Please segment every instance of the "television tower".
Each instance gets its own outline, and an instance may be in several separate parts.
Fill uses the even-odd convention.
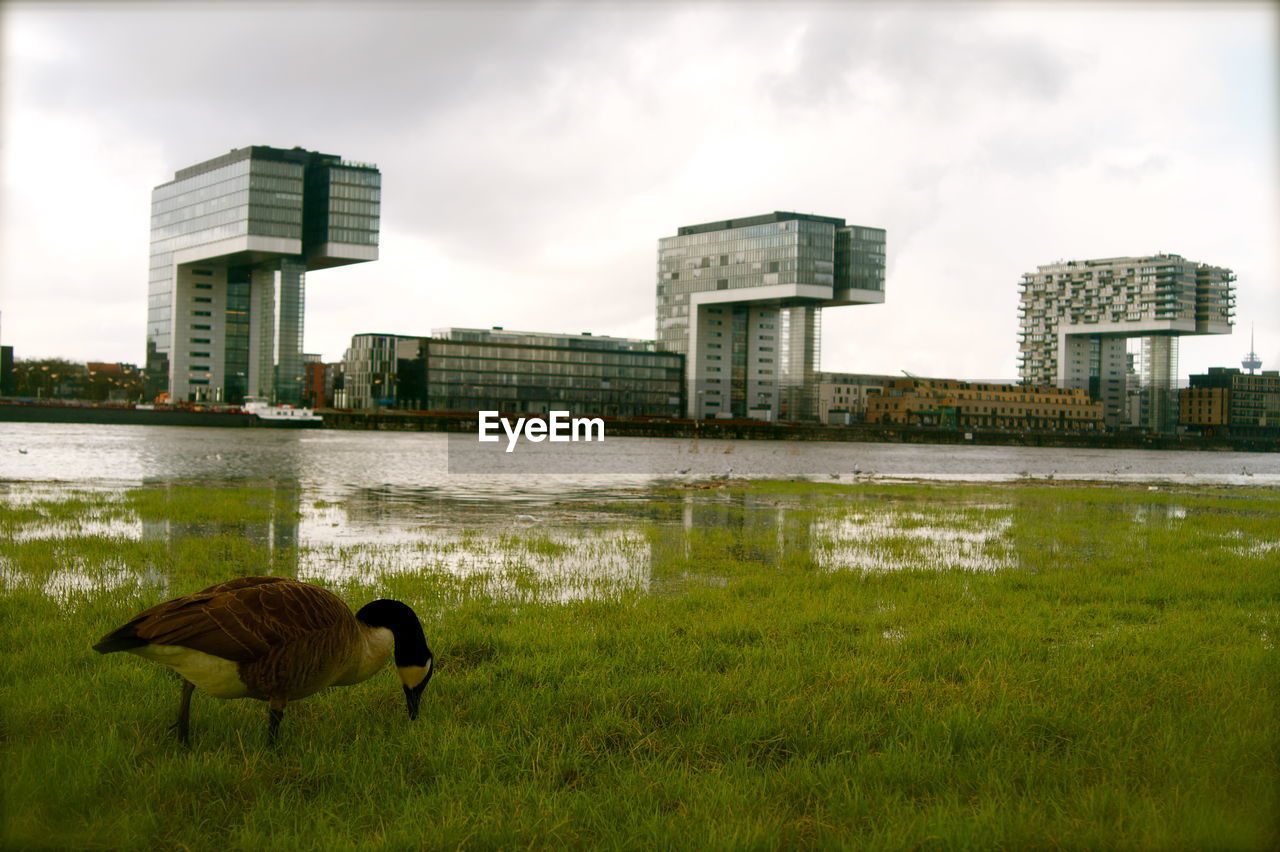
[[[1251,375],[1262,366],[1262,362],[1256,353],[1254,345],[1254,331],[1251,325],[1251,337],[1250,350],[1241,363],[1243,368],[1248,370]]]

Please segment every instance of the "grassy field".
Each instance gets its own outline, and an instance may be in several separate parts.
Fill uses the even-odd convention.
[[[269,489],[192,487],[111,494],[78,492],[0,506],[0,634],[3,638],[3,848],[293,850],[464,848],[1274,849],[1280,847],[1280,660],[1280,494],[1276,490],[772,483],[656,493],[615,514],[647,582],[600,586],[584,597],[543,589],[527,555],[568,560],[574,548],[534,525],[485,540],[509,552],[490,573],[461,576],[425,555],[419,571],[380,571],[375,557],[333,589],[355,606],[385,595],[409,602],[421,615],[439,667],[411,724],[393,672],[288,706],[277,750],[265,748],[266,707],[195,695],[190,751],[171,737],[179,689],[172,674],[128,655],[97,656],[88,646],[139,608],[235,576],[292,571],[300,556],[235,530],[296,506]],[[164,537],[139,529],[208,522],[201,534]]]

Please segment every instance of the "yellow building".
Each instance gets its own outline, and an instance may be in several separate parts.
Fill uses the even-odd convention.
[[[874,423],[913,424],[973,428],[1088,430],[1102,428],[1103,403],[1091,399],[1084,389],[967,382],[956,380],[908,377],[889,380],[878,393],[869,394],[867,401],[867,422]]]

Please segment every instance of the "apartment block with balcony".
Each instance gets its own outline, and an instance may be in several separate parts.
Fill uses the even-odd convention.
[[[1140,427],[1153,432],[1170,432],[1177,422],[1176,389],[1179,338],[1186,335],[1230,334],[1234,308],[1233,272],[1227,268],[1193,262],[1172,254],[1060,262],[1039,266],[1035,272],[1024,273],[1020,287],[1020,377],[1029,384],[1083,389],[1104,404],[1104,423],[1113,429],[1125,423],[1128,340],[1141,339],[1141,386]]]

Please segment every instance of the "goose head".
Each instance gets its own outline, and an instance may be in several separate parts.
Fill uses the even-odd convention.
[[[426,642],[420,621],[413,610],[405,604],[396,600],[380,599],[367,604],[356,613],[357,620],[371,628],[383,628],[390,631],[394,639],[394,662],[403,687],[410,719],[417,719],[421,695],[432,675],[434,667],[434,657]]]

